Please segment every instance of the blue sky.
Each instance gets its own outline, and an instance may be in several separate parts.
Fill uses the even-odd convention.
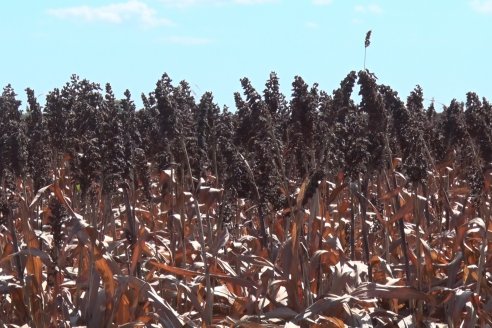
[[[377,0],[373,1],[355,0],[105,0],[98,1],[56,0],[33,1],[17,0],[0,3],[0,33],[2,44],[0,59],[0,85],[12,84],[21,100],[25,100],[24,89],[31,86],[44,99],[46,93],[56,87],[62,87],[73,73],[98,83],[110,82],[117,96],[123,98],[123,91],[128,88],[139,105],[140,93],[152,91],[158,78],[166,71],[176,83],[183,79],[187,80],[198,98],[206,91],[213,91],[217,103],[233,106],[233,92],[241,90],[239,79],[247,75],[258,90],[262,90],[271,70],[278,73],[284,94],[289,95],[294,75],[300,75],[310,84],[318,82],[321,89],[332,92],[349,71],[363,69],[364,39],[366,31],[373,30],[372,41],[367,54],[367,67],[377,75],[379,83],[391,85],[405,99],[416,84],[422,85],[426,99],[448,104],[453,97],[464,101],[466,92],[473,91],[492,101],[492,61],[492,0],[417,0],[411,1]]]

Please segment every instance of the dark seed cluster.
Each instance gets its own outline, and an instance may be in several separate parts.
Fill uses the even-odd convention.
[[[488,101],[471,92],[467,94],[466,104],[454,100],[440,112],[432,104],[425,109],[423,90],[417,85],[404,103],[390,87],[378,84],[376,76],[367,70],[349,73],[332,93],[320,90],[318,84],[308,85],[299,75],[294,78],[290,100],[280,91],[280,82],[276,73],[271,73],[263,91],[258,92],[247,77],[240,80],[242,91],[234,95],[236,109],[220,108],[215,102],[212,92],[206,92],[197,100],[191,87],[185,80],[175,84],[166,73],[157,82],[154,90],[142,96],[143,108],[137,109],[128,90],[120,100],[113,92],[110,83],[104,87],[75,75],[61,88],[48,92],[43,106],[32,89],[26,89],[27,101],[26,112],[21,111],[21,103],[10,84],[4,88],[0,100],[0,176],[2,199],[7,199],[7,191],[27,186],[33,193],[57,179],[68,179],[75,184],[75,201],[89,204],[94,195],[104,194],[106,216],[111,217],[111,203],[121,183],[128,182],[131,194],[140,193],[148,201],[152,200],[151,172],[176,168],[176,178],[190,187],[197,187],[199,183],[224,188],[224,198],[233,203],[240,198],[250,198],[266,211],[284,207],[293,192],[291,181],[300,182],[310,177],[337,176],[358,184],[363,176],[370,179],[386,168],[392,168],[393,159],[401,156],[401,166],[393,168],[402,172],[410,183],[426,184],[429,170],[437,163],[453,157],[462,169],[455,171],[469,183],[474,198],[480,197],[484,184],[483,171],[492,160],[492,107]],[[356,84],[359,88],[360,104],[354,101],[352,94]],[[231,220],[232,208],[223,208],[224,221]],[[96,213],[97,207],[87,206],[87,212]]]

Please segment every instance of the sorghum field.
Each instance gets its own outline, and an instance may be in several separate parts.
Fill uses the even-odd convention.
[[[289,101],[280,91],[277,75],[272,72],[263,89],[256,89],[247,78],[241,79],[242,93],[235,94],[236,109],[220,108],[208,92],[196,99],[187,81],[175,83],[165,73],[151,93],[142,96],[144,108],[137,110],[128,90],[122,99],[115,96],[109,84],[104,87],[74,75],[66,85],[47,94],[43,105],[31,89],[27,89],[28,102],[22,106],[11,86],[4,87],[0,100],[0,325],[4,327],[345,327],[491,327],[492,321],[491,185],[492,181],[492,104],[470,91],[464,103],[454,100],[443,108],[425,107],[423,91],[419,86],[403,98],[368,71],[350,72],[333,92],[325,92],[295,76]]]

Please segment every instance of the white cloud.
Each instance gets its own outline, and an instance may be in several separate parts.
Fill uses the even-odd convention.
[[[376,4],[369,4],[367,7],[368,12],[375,14],[382,14],[383,12],[383,10],[380,5]]]
[[[247,5],[262,4],[273,3],[278,1],[276,0],[233,0],[234,3]]]
[[[474,11],[485,14],[492,14],[492,0],[472,0],[470,3],[471,6]]]
[[[320,5],[320,6],[324,5],[328,5],[332,3],[332,0],[314,0],[311,2],[315,5]]]
[[[218,1],[200,0],[161,0],[160,2],[166,5],[174,7],[187,7],[195,5],[203,4],[207,4],[211,2],[216,2]]]
[[[208,38],[204,38],[185,36],[172,36],[165,38],[163,41],[166,43],[188,46],[194,46],[205,45],[209,44],[213,42],[214,41]]]
[[[365,10],[365,6],[361,5],[356,5],[354,8],[355,11],[358,12],[364,12]]]
[[[355,11],[361,13],[366,13],[378,15],[383,13],[383,10],[380,5],[373,3],[374,4],[362,5],[356,5],[354,8]]]
[[[158,17],[156,11],[145,3],[138,0],[129,0],[126,2],[109,4],[107,5],[95,7],[85,5],[73,7],[48,9],[48,14],[63,19],[69,19],[73,18],[91,22],[96,21],[117,24],[127,21],[136,20],[146,26],[151,26],[172,25],[171,21],[167,19]]]
[[[160,2],[167,6],[174,7],[184,8],[193,6],[206,5],[217,5],[215,6],[222,5],[234,4],[241,5],[255,5],[279,2],[281,0],[160,0]]]

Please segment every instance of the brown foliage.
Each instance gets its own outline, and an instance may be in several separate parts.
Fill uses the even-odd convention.
[[[43,327],[88,325],[94,327],[170,327],[211,325],[221,327],[336,327],[369,325],[379,327],[413,325],[432,325],[438,322],[450,325],[469,324],[492,324],[491,286],[490,215],[489,176],[480,209],[467,200],[471,189],[450,173],[445,187],[436,171],[430,178],[426,195],[418,188],[408,189],[404,182],[392,188],[375,178],[370,178],[367,219],[371,259],[364,259],[360,205],[361,195],[354,197],[348,184],[324,179],[318,184],[306,179],[294,197],[297,204],[265,215],[269,233],[267,246],[263,245],[258,212],[251,200],[239,200],[235,218],[228,227],[217,221],[223,190],[206,187],[191,192],[164,173],[153,175],[153,196],[158,202],[146,202],[138,190],[127,198],[122,188],[113,198],[112,207],[114,218],[103,227],[90,225],[76,204],[69,179],[63,178],[33,194],[16,195],[22,199],[5,220],[11,220],[15,231],[0,230],[0,325]],[[55,198],[66,211],[68,218],[63,224],[63,240],[55,242],[50,227],[54,220],[49,204]],[[410,268],[410,277],[406,276],[398,220],[403,220]],[[353,261],[346,229],[352,213],[356,219]],[[445,214],[438,209],[443,207],[450,217],[450,229],[445,228]],[[133,215],[135,232],[129,236],[128,221]],[[446,193],[445,206],[436,207],[441,198]],[[179,191],[159,193],[164,183],[168,190]],[[13,232],[16,236],[18,252],[13,245]],[[371,269],[372,281],[367,280]],[[100,210],[94,214],[103,217]]]

